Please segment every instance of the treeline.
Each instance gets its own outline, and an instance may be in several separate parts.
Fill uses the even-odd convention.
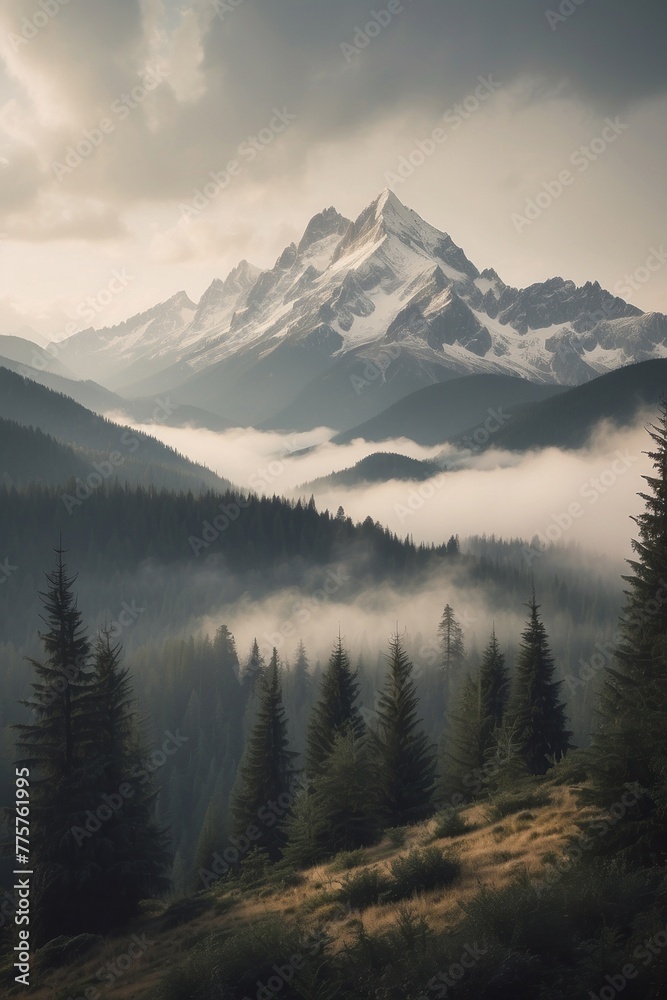
[[[405,541],[369,518],[357,525],[344,516],[317,511],[315,503],[210,492],[200,495],[105,484],[78,496],[76,483],[71,482],[59,490],[32,485],[23,490],[0,486],[0,562],[5,555],[16,569],[11,586],[0,589],[0,611],[3,639],[23,646],[32,640],[44,555],[60,532],[66,540],[70,561],[81,570],[82,607],[89,618],[113,604],[110,595],[115,594],[148,607],[155,636],[181,629],[193,619],[234,600],[240,589],[257,598],[286,586],[320,587],[325,568],[343,563],[353,566],[353,585],[359,590],[383,580],[410,581],[456,559],[456,545],[424,546]],[[220,578],[212,588],[211,573]]]

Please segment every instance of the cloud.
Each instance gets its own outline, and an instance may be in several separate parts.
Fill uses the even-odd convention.
[[[372,452],[399,452],[415,459],[444,461],[448,470],[428,482],[394,482],[354,487],[324,487],[315,491],[318,508],[335,512],[340,505],[357,522],[370,516],[403,537],[410,534],[416,542],[445,543],[452,534],[466,537],[485,534],[527,540],[526,566],[533,566],[550,543],[578,544],[620,562],[630,554],[631,516],[642,506],[637,496],[650,465],[644,453],[647,437],[644,424],[653,415],[647,414],[632,428],[621,430],[605,425],[599,426],[585,450],[563,451],[554,448],[523,454],[490,450],[475,456],[447,445],[427,449],[403,438],[378,444],[358,440],[340,447],[329,442],[333,433],[325,428],[290,436],[238,428],[221,434],[203,430],[151,426],[150,433],[248,491],[299,497],[301,484],[352,466]],[[536,535],[539,542],[529,548]]]

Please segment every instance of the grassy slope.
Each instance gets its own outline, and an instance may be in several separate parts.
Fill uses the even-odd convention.
[[[188,957],[191,948],[211,935],[222,937],[255,925],[263,919],[279,916],[285,924],[291,920],[309,935],[324,926],[334,941],[334,947],[341,947],[357,933],[360,920],[368,932],[389,929],[406,903],[371,906],[362,912],[350,911],[334,898],[343,874],[327,864],[305,872],[299,886],[265,886],[254,890],[229,887],[219,883],[189,902],[187,918],[176,926],[168,903],[147,903],[144,914],[118,936],[104,940],[73,965],[39,973],[33,965],[33,986],[28,992],[21,986],[9,990],[7,995],[28,995],[35,1000],[64,1000],[84,996],[84,987],[93,985],[106,1000],[148,1000],[167,971]],[[501,889],[523,870],[538,881],[549,856],[557,855],[575,829],[575,820],[587,817],[578,803],[576,789],[547,785],[551,803],[510,814],[498,822],[491,821],[485,803],[469,807],[461,812],[473,830],[455,838],[433,840],[434,820],[407,828],[404,845],[395,847],[388,836],[378,845],[365,851],[363,864],[387,867],[391,860],[413,848],[433,844],[446,850],[452,849],[459,855],[462,866],[461,878],[452,888],[426,893],[409,901],[410,910],[425,917],[437,933],[453,928],[461,916],[460,904],[471,900],[482,886]],[[132,934],[145,935],[153,945],[108,987],[95,978],[98,970],[126,951]],[[0,982],[7,983],[5,961]],[[195,912],[198,900],[203,912]]]

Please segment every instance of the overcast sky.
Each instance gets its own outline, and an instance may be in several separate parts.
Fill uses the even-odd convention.
[[[3,0],[0,16],[0,249],[4,287],[0,290],[0,333],[13,333],[26,323],[45,336],[60,337],[81,303],[112,286],[113,300],[98,311],[97,327],[112,324],[183,289],[196,300],[214,277],[222,277],[242,258],[270,267],[284,245],[299,237],[311,215],[330,205],[353,218],[385,187],[453,238],[479,267],[494,266],[508,283],[523,285],[558,274],[581,282],[595,278],[613,291],[631,275],[631,300],[644,309],[667,311],[667,263],[645,263],[667,240],[667,201],[664,190],[667,155],[667,4],[659,0],[390,0],[127,0]],[[212,171],[228,182],[224,189],[186,211]],[[526,220],[526,202],[540,194],[541,207]],[[441,144],[427,142],[438,127]]]

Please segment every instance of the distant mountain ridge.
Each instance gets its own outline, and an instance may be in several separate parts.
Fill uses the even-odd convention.
[[[232,484],[210,470],[191,461],[155,439],[132,428],[114,423],[88,410],[69,398],[0,366],[0,434],[3,462],[1,473],[5,485],[34,482],[46,485],[64,484],[70,477],[93,478],[97,487],[105,481],[111,485],[115,480],[123,483],[199,493],[206,490],[226,491]]]
[[[590,281],[580,287],[558,276],[520,290],[505,284],[493,268],[480,272],[448,235],[428,224],[387,189],[352,222],[330,207],[311,219],[301,240],[286,247],[272,268],[262,271],[243,260],[223,281],[216,279],[196,304],[183,292],[110,329],[83,331],[59,344],[58,359],[81,377],[91,378],[124,395],[145,396],[170,391],[179,402],[211,410],[234,424],[298,431],[325,424],[343,431],[371,418],[419,388],[470,374],[513,375],[540,384],[577,385],[624,365],[667,356],[667,317],[659,313],[647,314]]]

